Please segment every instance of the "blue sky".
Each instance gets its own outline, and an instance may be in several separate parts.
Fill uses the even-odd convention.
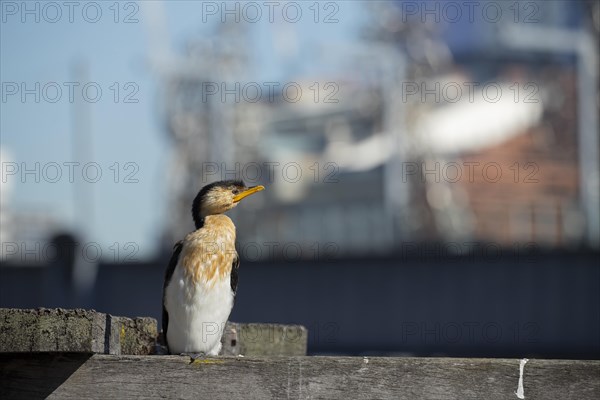
[[[58,2],[59,11],[43,2],[30,1],[27,6],[34,14],[23,13],[22,2],[1,1],[2,17],[0,33],[2,96],[0,122],[1,148],[10,155],[10,160],[2,160],[6,172],[7,162],[16,162],[19,169],[16,175],[4,175],[10,189],[9,205],[13,210],[44,212],[80,234],[83,241],[99,243],[103,249],[116,242],[122,246],[130,241],[139,244],[139,259],[152,255],[158,247],[157,242],[168,214],[165,191],[171,142],[161,127],[157,78],[149,64],[149,54],[157,46],[152,39],[150,19],[142,3],[119,2],[119,16],[115,15],[115,2],[76,2],[70,23],[69,9]],[[265,8],[259,21],[252,26],[250,39],[253,64],[250,69],[256,81],[288,79],[292,76],[316,73],[325,66],[314,59],[312,50],[323,41],[351,41],[357,37],[357,27],[364,17],[361,2],[338,2],[339,10],[325,9],[325,3],[320,3],[319,23],[314,22],[313,2],[300,2],[303,15],[297,23],[286,22],[276,7],[274,23],[269,22]],[[207,13],[214,4],[220,6],[221,2],[204,2],[194,1],[171,1],[153,4],[162,7],[166,24],[167,41],[173,52],[181,54],[189,37],[209,37],[220,20],[220,10],[214,15]],[[73,111],[83,104],[90,114],[91,154],[75,155],[72,150]],[[78,188],[88,188],[93,200],[93,214],[78,218],[74,207]],[[276,38],[282,35],[296,37],[298,51],[286,55],[278,50]],[[81,80],[74,73],[74,66],[83,62],[89,66],[89,78]],[[34,90],[39,81],[39,104],[35,100],[35,94],[28,94],[22,103],[21,85]],[[35,183],[35,174],[21,175],[22,167],[33,169],[40,162],[40,181]],[[333,11],[339,22],[326,24],[321,21]],[[69,162],[81,162],[73,170],[74,183],[69,182]],[[73,90],[75,103],[69,101],[69,82],[80,82]],[[98,87],[103,91],[97,102],[83,101],[83,96],[93,99]],[[132,172],[139,182],[125,183],[125,177]],[[123,102],[129,93],[138,103]],[[60,167],[61,177],[53,184],[57,170],[56,165]],[[138,22],[124,23],[127,15]],[[92,81],[84,95],[82,86]],[[98,179],[94,174],[98,169],[103,173]],[[85,177],[82,168],[88,164]],[[62,88],[59,97],[56,87]]]

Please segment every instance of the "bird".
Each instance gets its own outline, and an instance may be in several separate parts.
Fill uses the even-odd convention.
[[[249,187],[239,180],[227,180],[214,182],[203,187],[193,201],[191,210],[196,229],[174,245],[173,252],[166,270],[163,288],[163,304],[162,325],[164,342],[169,353],[188,355],[194,359],[205,356],[217,356],[221,349],[221,337],[233,306],[238,284],[239,257],[235,247],[236,229],[231,219],[223,213],[237,206],[242,199],[265,189],[262,185]]]

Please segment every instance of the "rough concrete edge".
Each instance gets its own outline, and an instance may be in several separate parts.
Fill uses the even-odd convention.
[[[67,352],[127,355],[146,355],[154,353],[157,334],[157,324],[155,319],[148,317],[131,318],[127,317],[117,317],[91,309],[38,308],[34,309],[0,308],[0,352]],[[83,332],[88,332],[88,335],[77,335],[78,328]],[[45,325],[50,322],[50,328],[43,329],[39,324]],[[10,326],[19,323],[25,325],[20,327]],[[52,342],[55,346],[48,346],[48,342]]]
[[[76,309],[48,308],[28,309],[0,308],[0,352],[71,352],[122,355],[137,355],[166,354],[166,348],[161,345],[156,319],[148,317],[132,318],[112,315],[91,309]],[[240,323],[228,321],[221,339],[223,346],[220,354],[226,356],[248,355],[253,356],[297,356],[306,355],[307,349],[308,331],[304,326],[272,323]],[[43,320],[54,328],[50,331],[44,330],[45,336],[41,337],[39,323]],[[4,322],[11,318],[13,323],[27,324],[28,328],[18,327],[7,328]],[[253,333],[254,339],[247,336],[249,331]],[[53,342],[53,346],[48,346],[49,341]],[[79,336],[77,332],[87,332]],[[288,336],[293,331],[293,337]]]
[[[223,355],[266,356],[302,356],[307,354],[308,331],[303,325],[292,325],[272,323],[239,323],[229,322],[224,332],[222,340],[224,344],[222,353]],[[294,332],[293,337],[289,336],[289,332]],[[231,341],[235,341],[235,346]]]

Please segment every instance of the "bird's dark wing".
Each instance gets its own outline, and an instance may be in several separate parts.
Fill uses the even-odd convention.
[[[171,279],[178,261],[183,245],[183,241],[178,241],[174,246],[172,255],[168,265],[165,273],[165,277],[163,287],[163,295],[162,328],[164,342],[168,349],[167,334],[169,318],[168,313],[165,307],[165,301],[166,289]]]
[[[230,280],[231,288],[235,296],[237,288],[238,284],[238,272],[240,263],[239,256],[236,255],[233,261],[232,266]]]

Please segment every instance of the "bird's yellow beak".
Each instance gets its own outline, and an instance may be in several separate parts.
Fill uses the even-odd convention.
[[[265,189],[265,187],[261,185],[251,187],[244,191],[238,194],[233,198],[233,202],[236,203],[248,196],[263,190]]]

